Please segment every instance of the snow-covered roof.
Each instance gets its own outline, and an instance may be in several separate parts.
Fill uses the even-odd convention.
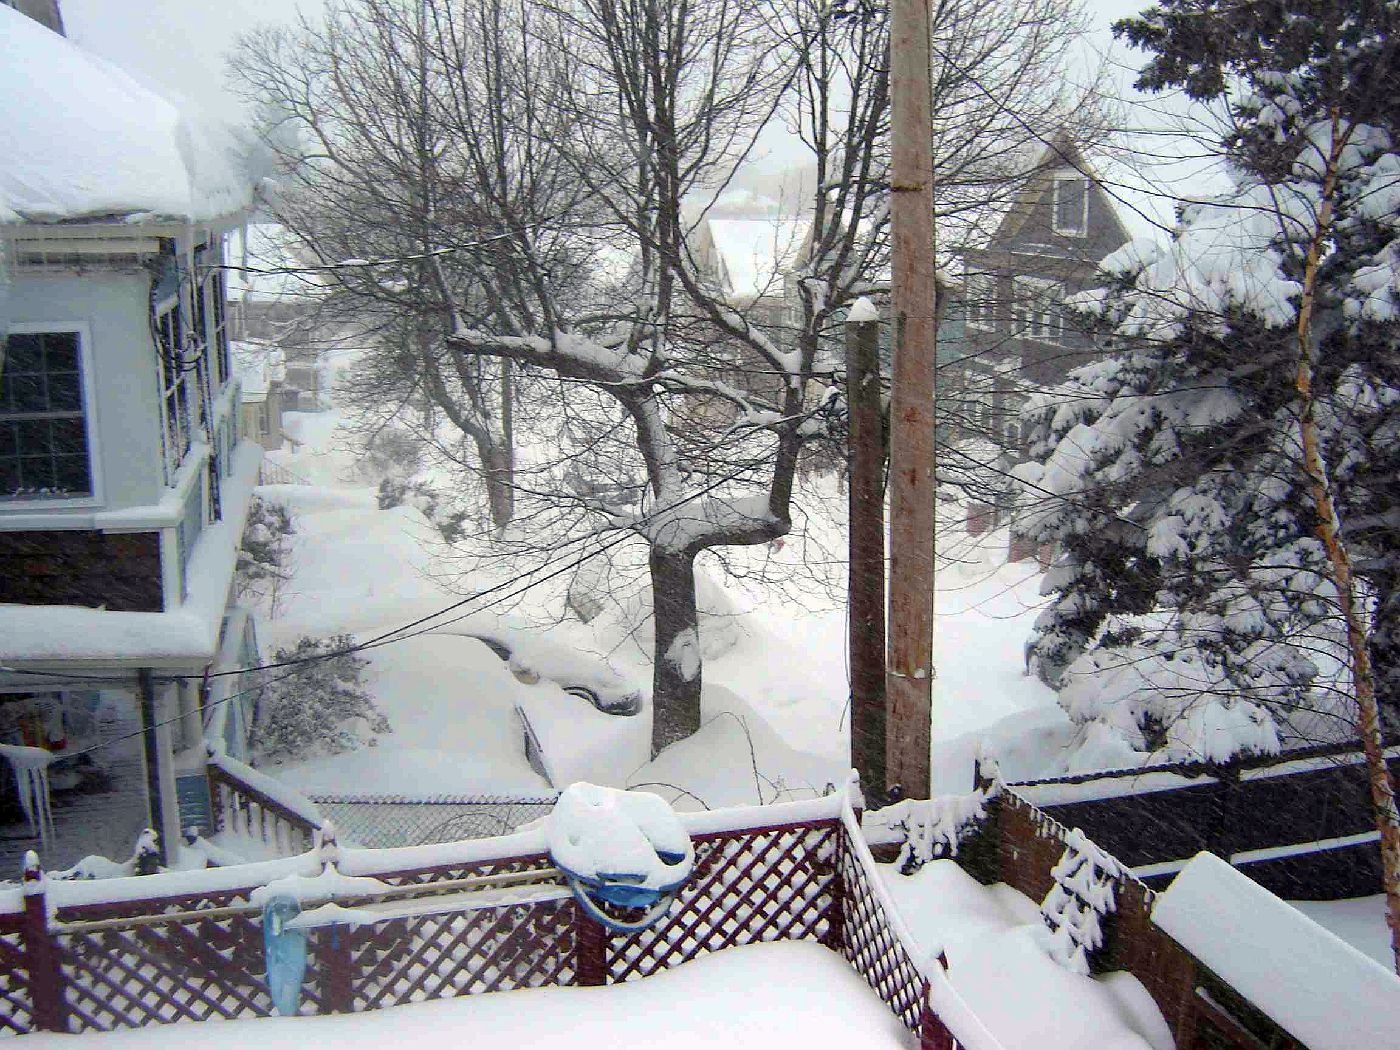
[[[1400,978],[1212,854],[1200,853],[1181,872],[1153,906],[1153,921],[1231,986],[1308,1047],[1319,1050],[1392,1045],[1400,1028]]]
[[[5,5],[0,5],[0,97],[7,101],[0,109],[0,223],[45,223],[80,220],[209,222],[238,213],[252,201],[252,183],[240,170],[234,141],[227,129],[187,111],[118,68]]]
[[[709,218],[707,222],[716,252],[722,261],[729,278],[731,293],[736,296],[781,295],[781,275],[793,262],[804,245],[810,223],[804,220],[764,218]]]

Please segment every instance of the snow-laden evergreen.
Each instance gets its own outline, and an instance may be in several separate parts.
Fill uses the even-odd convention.
[[[1400,417],[1400,359],[1396,347],[1400,252],[1400,178],[1394,91],[1379,88],[1378,71],[1394,68],[1396,5],[1369,4],[1343,27],[1316,27],[1318,49],[1251,9],[1214,9],[1238,53],[1177,36],[1172,1],[1123,28],[1134,42],[1157,52],[1140,83],[1153,89],[1176,85],[1229,108],[1234,119],[1221,144],[1234,178],[1230,192],[1184,206],[1170,244],[1134,241],[1102,262],[1113,285],[1078,301],[1113,332],[1111,353],[1027,404],[1034,461],[1018,468],[1027,534],[1060,547],[1045,586],[1053,600],[1039,619],[1028,653],[1088,740],[1109,734],[1132,751],[1211,760],[1354,733],[1344,635],[1302,453],[1299,422],[1300,309],[1310,309],[1311,383],[1323,459],[1342,529],[1371,606],[1370,638],[1383,707],[1393,723],[1400,700],[1400,512],[1395,484]],[[1315,298],[1303,296],[1310,255],[1317,270]]]

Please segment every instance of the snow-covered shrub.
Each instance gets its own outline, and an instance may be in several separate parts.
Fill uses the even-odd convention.
[[[960,843],[985,820],[985,805],[991,795],[980,789],[969,794],[940,796],[927,800],[907,799],[863,815],[862,825],[870,844],[901,844],[899,863],[904,874],[909,874],[929,861],[957,857]]]
[[[286,539],[295,532],[290,513],[286,507],[254,495],[251,499],[237,562],[237,574],[242,585],[276,579],[285,579],[287,570]]]
[[[361,469],[368,478],[381,477],[409,478],[419,470],[423,447],[423,441],[406,430],[387,427],[380,430],[366,443]]]
[[[462,538],[468,514],[464,509],[448,507],[440,494],[429,482],[422,480],[413,481],[385,476],[380,483],[377,494],[377,503],[381,510],[407,505],[419,510],[439,531],[446,542],[453,543]]]
[[[350,635],[339,635],[321,639],[303,637],[291,649],[278,649],[273,662],[292,666],[275,668],[260,697],[253,732],[253,750],[260,762],[282,762],[338,753],[373,744],[375,735],[392,731],[390,725],[362,684],[368,661],[348,650],[355,642]]]

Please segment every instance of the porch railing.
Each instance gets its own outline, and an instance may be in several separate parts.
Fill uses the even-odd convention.
[[[374,913],[364,926],[332,925],[308,930],[310,960],[302,1014],[344,1013],[454,996],[526,987],[614,984],[644,977],[730,946],[777,940],[816,940],[847,959],[928,1049],[999,1050],[944,979],[940,966],[926,966],[895,912],[848,806],[835,798],[686,816],[697,857],[694,876],[656,926],[636,933],[612,933],[586,916],[558,880],[538,829],[496,839],[385,850],[339,849],[332,839],[299,856],[253,865],[94,883],[46,883],[36,867],[25,889],[0,898],[0,1030],[106,1031],[171,1021],[269,1016],[274,1010],[263,981],[262,918],[253,896],[258,887],[287,876],[324,877],[325,899]],[[378,880],[347,893],[345,874]],[[489,894],[466,891],[483,883],[494,884]]]
[[[251,838],[279,856],[289,856],[309,850],[322,823],[321,815],[313,804],[285,786],[220,752],[211,749],[206,768],[215,832],[228,832],[240,837]]]

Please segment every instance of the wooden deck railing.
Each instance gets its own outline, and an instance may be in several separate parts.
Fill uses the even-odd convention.
[[[778,940],[814,940],[843,955],[928,1049],[996,1050],[973,1021],[958,1016],[944,1024],[931,1004],[942,973],[925,974],[884,890],[848,808],[830,798],[759,809],[687,816],[696,852],[695,874],[657,925],[637,933],[612,933],[590,919],[559,884],[538,829],[496,839],[388,850],[339,849],[328,834],[315,851],[259,865],[48,887],[36,868],[26,896],[0,900],[0,1030],[106,1031],[171,1021],[270,1016],[274,1009],[263,982],[262,917],[253,895],[259,886],[293,874],[307,877],[303,890],[323,875],[327,901],[379,912],[370,924],[324,926],[308,930],[310,960],[302,1013],[354,1012],[432,999],[525,987],[613,984],[637,979],[731,946]],[[242,785],[237,795],[288,825],[303,827],[304,817]],[[371,893],[347,893],[345,875],[370,876],[381,884]],[[527,883],[474,896],[462,888],[482,883]],[[228,786],[229,778],[216,767],[215,782]]]

